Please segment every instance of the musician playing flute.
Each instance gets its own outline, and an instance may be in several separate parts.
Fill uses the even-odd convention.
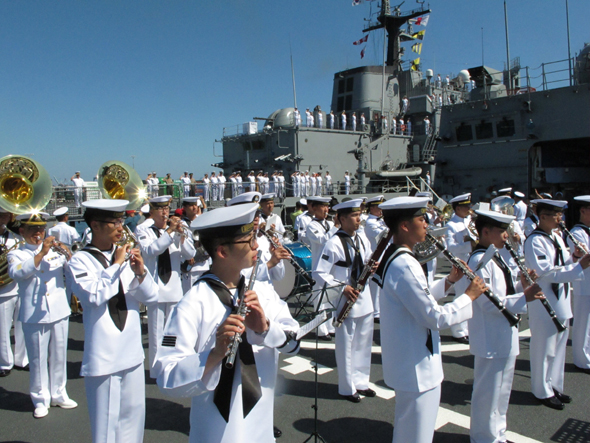
[[[92,231],[92,242],[70,260],[69,273],[74,291],[78,296],[84,309],[83,317],[85,337],[81,374],[84,378],[93,442],[143,442],[145,415],[145,397],[144,352],[142,344],[139,303],[150,305],[157,302],[158,287],[144,265],[139,249],[132,249],[129,244],[117,247],[123,233],[123,217],[128,201],[124,200],[108,199],[83,202],[85,208],[84,219]]]
[[[339,291],[342,293],[335,314],[340,312],[347,300],[354,301],[352,310],[341,326],[336,328],[336,358],[338,373],[338,393],[344,399],[356,403],[361,402],[361,395],[365,397],[373,397],[377,394],[369,386],[371,363],[371,348],[373,333],[373,305],[368,283],[360,293],[355,287],[365,264],[371,257],[371,248],[368,240],[362,238],[357,232],[360,226],[360,219],[362,199],[354,199],[336,205],[333,209],[337,211],[337,222],[341,227],[325,244],[314,272],[321,287],[325,284],[329,287],[340,285]]]
[[[415,245],[425,240],[428,226],[424,216],[427,211],[428,197],[396,197],[380,205],[386,225],[393,231],[393,243],[386,251],[374,277],[380,286],[381,328],[383,371],[385,383],[396,391],[395,421],[393,443],[432,443],[439,404],[443,374],[438,331],[472,317],[472,304],[486,289],[481,278],[477,276],[463,294],[456,296],[453,302],[440,307],[437,302],[463,275],[455,267],[449,276],[438,281],[429,287],[424,271],[412,252]]]
[[[287,305],[264,283],[256,281],[251,290],[246,290],[249,283],[241,274],[242,270],[255,264],[257,253],[257,238],[254,231],[254,220],[258,207],[257,202],[214,210],[195,219],[191,227],[199,233],[203,246],[212,258],[211,272],[204,273],[173,310],[165,329],[162,345],[159,349],[154,368],[158,372],[157,383],[163,392],[174,397],[192,397],[190,418],[191,428],[189,440],[193,442],[274,443],[273,426],[273,412],[274,392],[278,365],[277,350],[290,353],[299,350],[293,333],[299,326],[292,318]],[[233,369],[228,369],[225,364],[226,354],[236,332],[241,334],[242,342],[238,348]],[[233,312],[243,297],[249,310],[245,317]]]

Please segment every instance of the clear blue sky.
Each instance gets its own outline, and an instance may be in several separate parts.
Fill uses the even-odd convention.
[[[294,56],[298,106],[330,108],[333,73],[347,68],[381,63],[383,34],[370,33],[365,59],[360,59],[360,48],[351,43],[363,36],[364,19],[377,7],[377,0],[352,7],[351,0],[251,1],[156,0],[50,1],[0,0],[0,157],[9,154],[33,155],[55,178],[68,180],[75,170],[81,170],[83,178],[90,180],[104,161],[116,159],[133,164],[142,177],[152,170],[178,178],[185,169],[199,177],[212,170],[214,141],[222,136],[223,128],[266,116],[277,109],[293,105],[289,46]],[[426,30],[421,60],[423,70],[430,68],[444,76],[482,63],[481,36],[484,27],[485,64],[501,70],[506,59],[503,0],[431,0],[432,13]],[[508,0],[511,57],[520,56],[522,66],[537,67],[543,62],[567,59],[565,0]],[[589,41],[590,0],[569,0],[572,55]],[[419,6],[412,0],[406,0],[403,10]],[[417,57],[408,50],[406,59]]]

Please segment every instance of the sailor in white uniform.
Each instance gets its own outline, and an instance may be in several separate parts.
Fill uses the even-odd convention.
[[[345,194],[348,195],[350,194],[351,178],[348,171],[345,171],[344,179],[345,183]]]
[[[152,197],[157,197],[159,194],[159,180],[155,171],[153,171],[152,174]]]
[[[293,114],[294,114],[295,126],[297,128],[299,128],[301,125],[301,118],[300,111],[296,108],[295,107]]]
[[[585,279],[585,269],[590,265],[590,255],[582,256],[582,251],[577,251],[570,255],[561,237],[554,232],[560,222],[563,209],[568,201],[543,199],[533,201],[537,206],[539,225],[530,235],[525,242],[525,264],[542,277],[537,281],[560,321],[565,325],[572,318],[571,301],[569,282]],[[553,322],[540,302],[534,302],[529,305],[529,323],[531,331],[530,354],[532,392],[543,405],[556,409],[564,409],[564,403],[569,403],[572,399],[564,393],[564,377],[566,348],[569,332],[569,328],[562,332],[558,332]]]
[[[7,270],[3,270],[1,278],[4,280],[0,283],[0,377],[8,376],[14,366],[24,368],[28,363],[22,324],[18,318],[21,301],[18,295],[18,286],[16,281],[9,281]],[[12,214],[0,207],[0,254],[7,254],[7,251],[13,249],[22,238],[11,231],[5,226],[12,220]],[[11,344],[10,331],[14,323],[15,349],[13,354]],[[7,260],[2,263],[6,264]]]
[[[183,296],[180,263],[195,256],[194,242],[190,238],[187,242],[184,237],[180,218],[175,216],[169,217],[170,204],[171,196],[161,196],[150,199],[150,214],[154,221],[153,225],[140,233],[138,239],[145,266],[159,286],[158,303],[148,306],[149,367],[151,376],[156,378],[152,368],[157,349],[161,341],[165,322],[173,308]]]
[[[429,198],[405,197],[396,197],[380,205],[383,211],[385,223],[394,233],[394,241],[385,252],[375,276],[380,286],[382,358],[385,383],[396,391],[395,421],[393,443],[432,443],[440,397],[443,374],[440,347],[439,330],[447,328],[451,325],[472,318],[472,303],[485,289],[483,282],[478,276],[461,296],[441,307],[437,302],[462,276],[455,268],[447,278],[439,280],[430,288],[420,264],[412,254],[414,245],[425,240],[428,225],[424,218]]]
[[[53,236],[55,240],[65,244],[70,248],[75,242],[79,242],[81,239],[80,235],[75,228],[68,224],[69,216],[67,207],[60,207],[53,212],[53,214],[59,222],[48,230],[48,235]]]
[[[275,232],[279,233],[281,236],[285,233],[285,229],[282,221],[280,216],[273,212],[275,204],[274,200],[275,198],[275,194],[271,193],[262,195],[259,202],[261,211],[261,218],[260,223],[265,225],[264,228],[267,232],[270,228]]]
[[[157,302],[158,287],[144,265],[139,249],[131,250],[129,244],[119,248],[115,245],[123,233],[122,216],[129,201],[112,199],[106,200],[99,199],[83,202],[86,209],[84,216],[86,223],[92,228],[92,243],[74,255],[70,263],[69,272],[73,287],[83,306],[85,338],[81,374],[84,378],[93,442],[143,441],[145,417],[145,397],[144,352],[142,344],[139,302],[148,305]]]
[[[473,316],[470,320],[470,351],[475,357],[473,390],[471,404],[471,419],[470,434],[472,443],[483,443],[506,442],[507,423],[506,418],[514,373],[516,359],[519,354],[518,327],[512,326],[492,302],[485,297],[480,297],[473,305]],[[510,267],[498,253],[476,272],[512,314],[526,314],[526,303],[542,296],[539,286],[535,284],[523,290],[516,273],[511,272]],[[476,210],[476,219],[475,224],[479,237],[479,243],[470,256],[468,263],[469,267],[474,270],[478,268],[489,246],[493,245],[499,250],[503,249],[508,237],[507,229],[515,217],[496,212]],[[459,291],[468,284],[465,277],[455,287]]]
[[[185,241],[194,241],[195,255],[181,264],[182,278],[182,292],[186,293],[201,275],[209,269],[210,265],[210,259],[200,246],[200,242],[198,236],[195,237],[194,231],[190,228],[191,224],[196,218],[202,214],[203,204],[200,197],[187,197],[182,200],[182,206],[184,214],[182,218],[182,222],[185,233],[191,233],[190,238],[185,238]]]
[[[274,391],[278,366],[278,352],[296,353],[299,346],[293,335],[299,325],[292,319],[287,306],[266,284],[256,282],[249,291],[246,280],[241,276],[241,270],[251,266],[255,261],[257,252],[253,220],[259,205],[254,203],[221,208],[198,217],[192,224],[203,240],[203,244],[212,258],[211,272],[203,275],[175,308],[166,326],[163,342],[158,352],[155,368],[158,373],[157,384],[163,392],[174,397],[191,397],[190,430],[189,441],[203,443],[273,443],[273,413]],[[235,333],[240,333],[242,340],[238,347],[233,368],[227,369],[225,356]],[[244,298],[248,310],[245,317],[237,313],[238,300]]]
[[[140,211],[144,217],[144,221],[136,226],[134,233],[137,237],[140,231],[144,229],[148,228],[152,225],[154,221],[150,214],[150,208],[149,204],[146,204],[140,208]]]
[[[211,200],[213,201],[217,201],[218,199],[219,181],[215,174],[215,172],[212,172],[210,177],[211,185]]]
[[[185,171],[183,176],[179,178],[183,184],[183,195],[184,197],[188,197],[190,193],[190,185],[191,181],[189,176],[188,175],[188,171]]]
[[[325,177],[326,194],[331,195],[332,195],[332,178],[329,172],[330,171],[326,171]]]
[[[218,193],[218,201],[219,199],[221,201],[225,199],[225,188],[226,178],[224,175],[223,171],[218,172],[218,183],[219,181],[218,188],[219,186]]]
[[[447,246],[449,251],[458,258],[466,262],[472,249],[472,240],[468,227],[471,220],[470,214],[471,206],[471,194],[467,193],[455,197],[448,202],[453,206],[454,214],[447,223]],[[451,327],[451,331],[453,339],[461,343],[468,343],[468,321],[455,324]]]
[[[573,282],[574,302],[573,311],[575,318],[572,329],[572,341],[573,361],[577,368],[590,375],[590,283],[586,280]],[[580,243],[588,250],[590,250],[590,195],[580,196],[573,198],[579,209],[579,222],[571,229],[571,233],[576,239]],[[575,246],[570,238],[567,242],[571,252],[575,250]]]
[[[342,111],[341,116],[341,128],[342,130],[346,130],[347,128],[347,116],[345,112],[346,111]]]
[[[335,117],[334,112],[335,111],[331,110],[329,115],[328,116],[328,121],[329,127],[330,129],[334,129],[335,123]]]
[[[384,231],[388,229],[382,218],[382,211],[379,207],[379,205],[385,202],[384,195],[378,195],[367,200],[368,213],[368,217],[365,224],[364,232],[370,243],[371,249],[373,251],[377,248],[377,239],[382,233]],[[373,279],[371,279],[369,284],[374,310],[374,319],[380,319],[379,300],[379,287]]]
[[[210,197],[211,193],[211,187],[210,182],[211,182],[209,177],[208,174],[205,174],[203,179],[204,193],[204,197],[205,201],[209,202],[211,199]]]
[[[377,394],[369,386],[371,362],[371,347],[373,335],[373,305],[369,285],[365,285],[364,290],[360,293],[356,288],[356,284],[366,263],[370,260],[372,252],[367,240],[356,234],[359,227],[362,199],[354,199],[334,206],[341,228],[326,243],[321,253],[321,257],[313,269],[319,284],[330,287],[343,286],[338,291],[341,295],[334,312],[335,317],[343,309],[347,301],[353,302],[350,312],[340,327],[336,328],[336,357],[338,373],[338,392],[341,397],[354,403],[361,402],[360,394],[366,397],[373,397]]]
[[[49,406],[59,406],[65,409],[77,408],[77,403],[69,398],[66,391],[67,373],[66,368],[69,318],[71,311],[65,288],[65,270],[68,258],[52,250],[54,237],[45,237],[46,224],[49,215],[42,212],[36,212],[18,215],[16,219],[21,221],[20,234],[27,243],[8,253],[9,276],[18,283],[18,290],[21,303],[19,318],[23,325],[23,329],[29,361],[30,385],[29,383],[30,396],[35,408],[33,417],[40,418],[47,416]]]
[[[532,232],[534,230],[538,227],[539,220],[536,214],[536,204],[533,204],[531,200],[531,212],[529,216],[524,220],[523,225],[523,230],[525,237],[528,237]]]
[[[300,199],[300,204],[309,208],[301,214],[296,217],[294,224],[294,230],[297,235],[297,240],[307,245],[307,246],[311,246],[309,241],[307,238],[307,227],[312,220],[314,216],[313,211],[309,205],[307,199]]]
[[[522,192],[516,191],[512,193],[515,201],[514,208],[514,214],[516,221],[520,226],[521,230],[525,229],[524,228],[524,222],[526,218],[527,214],[528,208],[526,204],[523,200],[525,196]]]
[[[71,177],[71,181],[73,182],[75,186],[74,191],[74,196],[76,207],[80,207],[83,195],[83,188],[85,184],[84,180],[81,178],[80,173],[79,171],[76,171],[74,175],[74,176]]]

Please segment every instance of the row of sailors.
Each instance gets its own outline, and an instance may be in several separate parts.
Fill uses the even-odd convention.
[[[142,441],[145,410],[139,302],[149,305],[150,371],[164,392],[193,397],[191,419],[191,441],[239,441],[245,435],[257,435],[254,441],[272,441],[272,403],[277,351],[296,352],[297,344],[293,334],[298,329],[285,304],[272,289],[272,281],[280,279],[284,259],[290,254],[283,247],[275,248],[255,233],[260,224],[272,224],[279,233],[281,229],[268,209],[271,198],[262,199],[260,206],[268,211],[258,216],[260,195],[251,193],[239,196],[227,207],[199,216],[198,200],[184,199],[186,218],[169,217],[169,196],[150,200],[150,218],[136,229],[140,247],[128,254],[130,246],[114,247],[122,234],[122,216],[127,202],[113,200],[85,202],[87,223],[92,228],[92,243],[69,260],[52,249],[53,237],[44,238],[45,213],[20,215],[25,244],[9,254],[9,274],[18,282],[21,302],[36,305],[37,319],[26,318],[26,308],[20,310],[23,324],[44,324],[46,348],[52,334],[63,337],[68,314],[59,319],[67,299],[62,275],[83,303],[86,337],[82,373],[85,379],[94,442],[119,432],[130,434],[129,441]],[[380,197],[368,202],[369,212],[363,234],[360,230],[360,199],[350,200],[333,208],[338,212],[333,223],[325,221],[329,202],[318,196],[310,204],[314,215],[306,230],[312,248],[312,267],[319,286],[343,286],[336,313],[347,299],[357,301],[343,326],[335,330],[340,395],[353,402],[376,395],[368,386],[374,305],[381,306],[384,375],[387,384],[397,390],[394,441],[431,441],[442,379],[438,330],[473,318],[471,350],[477,356],[474,398],[484,404],[472,418],[472,439],[487,442],[483,435],[490,433],[503,442],[505,429],[491,424],[491,417],[498,416],[504,423],[512,376],[503,378],[501,392],[488,388],[496,371],[512,373],[519,343],[503,317],[478,296],[485,290],[481,279],[458,285],[456,301],[441,307],[435,302],[462,278],[457,268],[448,277],[433,284],[412,254],[413,245],[425,239],[428,197],[400,197],[386,202]],[[568,330],[558,333],[538,301],[539,288],[535,285],[515,294],[508,290],[509,277],[516,288],[516,274],[500,260],[487,263],[477,274],[514,311],[524,311],[530,301],[532,382],[534,395],[549,407],[562,407],[570,398],[563,393],[563,366]],[[563,322],[571,317],[566,281],[582,279],[590,259],[578,249],[570,256],[562,241],[553,234],[564,201],[538,201],[539,229],[525,243],[527,264],[545,277],[540,286]],[[46,363],[33,346],[28,352],[31,363],[31,393],[37,418],[46,415],[49,404],[75,408],[65,390],[65,364],[62,372],[63,386],[49,392]],[[382,257],[376,277],[378,298],[368,285],[361,293],[355,289],[354,279],[375,248],[369,238],[386,227],[393,230],[393,242]],[[501,250],[511,216],[480,210],[476,227],[482,248],[493,243]],[[246,332],[255,360],[240,359],[234,374],[225,374],[221,364],[227,345],[235,332]],[[258,247],[266,257],[252,292],[240,293],[242,269],[250,268]],[[196,229],[209,258],[193,263],[198,269],[183,283],[180,262],[194,260],[198,253],[185,228]],[[577,365],[588,371],[588,314],[579,313],[575,325],[586,329],[581,351],[574,353]],[[245,297],[251,310],[246,319],[230,312],[239,297]],[[130,420],[117,424],[105,396],[129,414]],[[579,198],[582,224],[590,225],[590,197]],[[254,364],[261,386],[246,386],[244,376]],[[452,203],[456,212],[470,205],[469,196],[460,196]],[[481,258],[481,246],[468,259],[472,269]],[[576,233],[588,246],[588,233],[581,228]],[[330,333],[330,322],[318,331],[325,336]],[[213,398],[231,396],[221,406]],[[584,287],[579,285],[577,295],[584,295]],[[558,349],[557,357],[550,355],[550,349]],[[560,272],[546,273],[558,265]],[[553,294],[551,281],[559,285]],[[114,389],[115,379],[124,381]],[[241,409],[242,400],[250,409]],[[495,334],[486,335],[488,326]]]
[[[256,174],[252,170],[244,180],[239,172],[234,172],[229,177],[231,193],[232,198],[244,192],[250,192],[254,191],[258,188],[261,193],[274,193],[280,198],[284,198],[286,194],[285,178],[282,171],[275,171],[269,175],[269,173],[260,171]],[[210,177],[206,173],[203,179],[204,187],[204,197],[206,201],[222,201],[225,197],[225,184],[227,181],[222,171],[216,176],[213,171]]]
[[[326,171],[323,179],[321,173],[309,173],[309,171],[302,172],[300,171],[295,171],[291,176],[293,190],[293,194],[295,197],[320,196],[323,194],[328,194],[332,193],[332,178],[329,171]],[[350,186],[350,178],[346,170],[345,177],[346,182],[346,175]]]

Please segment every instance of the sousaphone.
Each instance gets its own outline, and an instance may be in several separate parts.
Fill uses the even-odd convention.
[[[0,207],[7,211],[17,215],[29,212],[40,211],[47,205],[52,195],[52,185],[50,177],[44,167],[34,160],[25,156],[9,155],[0,159]]]
[[[123,162],[114,160],[108,161],[101,165],[98,171],[98,186],[104,198],[111,199],[124,199],[130,202],[127,207],[128,210],[134,210],[140,208],[144,203],[147,197],[147,193],[140,176],[132,167]]]

